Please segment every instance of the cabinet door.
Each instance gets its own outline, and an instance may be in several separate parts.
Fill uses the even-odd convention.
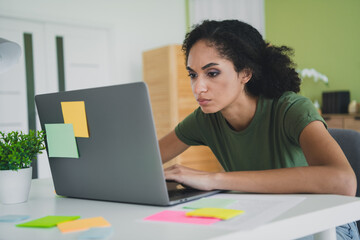
[[[344,121],[344,128],[346,129],[350,129],[355,130],[360,132],[360,116],[356,116],[358,117],[345,118]]]
[[[25,55],[25,51],[29,49],[30,54],[42,44],[41,40],[42,30],[41,26],[38,24],[34,24],[22,21],[12,20],[4,18],[0,18],[0,36],[11,41],[18,43],[23,51],[18,63],[6,72],[0,75],[0,110],[1,114],[0,121],[0,130],[5,132],[17,130],[27,132],[31,128],[35,128],[35,125],[28,122],[30,121],[35,124],[35,109],[33,105],[28,105],[28,100],[34,93],[34,88],[33,79],[41,79],[43,76],[41,71],[35,71],[41,62],[41,60],[36,58],[32,58],[33,62],[31,75],[26,75]],[[32,37],[33,42],[31,46],[27,44],[28,49],[25,49],[25,34]],[[34,40],[40,40],[36,41],[39,45],[34,44]],[[32,89],[32,93],[28,91]]]
[[[191,85],[190,80],[188,76],[184,62],[184,56],[181,50],[181,46],[177,46],[177,78],[178,100],[178,122],[182,121],[186,117],[199,107],[191,89]],[[178,157],[178,162],[185,166],[192,168],[201,170],[205,171],[216,172],[224,170],[208,146],[192,146]]]
[[[109,76],[109,38],[109,34],[107,30],[87,27],[67,26],[59,24],[53,24],[45,23],[45,36],[48,54],[46,57],[51,69],[48,73],[48,79],[51,79],[51,86],[57,90],[61,83],[58,81],[63,81],[64,89],[58,90],[71,90],[95,87],[109,85],[110,81]]]
[[[28,131],[27,117],[26,94],[26,83],[24,71],[25,65],[23,56],[21,56],[19,63],[6,72],[0,75],[0,130],[2,131],[9,132],[15,130]],[[22,35],[15,31],[6,31],[0,27],[0,35],[1,37],[18,43],[22,46]]]
[[[328,128],[343,128],[343,117],[326,116],[325,118],[324,116],[324,119],[326,122],[328,126]]]

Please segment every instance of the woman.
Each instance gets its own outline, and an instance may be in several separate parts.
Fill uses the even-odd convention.
[[[175,165],[165,170],[166,178],[198,189],[207,190],[218,189],[262,193],[327,193],[354,196],[356,191],[356,177],[343,152],[336,142],[327,131],[325,122],[309,100],[296,94],[300,89],[301,82],[288,55],[292,50],[284,46],[276,47],[266,43],[257,30],[245,23],[234,20],[224,21],[205,21],[187,34],[183,44],[186,60],[186,67],[189,73],[193,93],[200,106],[171,132],[159,141],[162,159],[166,162],[184,151],[191,145],[205,145],[209,146],[226,172],[211,173],[192,169],[179,165]],[[352,223],[343,227],[358,237],[356,226]]]

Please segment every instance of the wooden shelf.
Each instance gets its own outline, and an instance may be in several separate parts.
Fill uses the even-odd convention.
[[[185,66],[185,59],[181,49],[181,45],[169,45],[163,47],[143,52],[143,77],[149,88],[150,95],[154,119],[157,131],[157,135],[159,139],[174,129],[176,125],[197,108],[198,106],[191,89],[190,82]],[[208,147],[202,146],[193,146],[176,158],[165,165],[165,167],[175,163],[181,164],[193,168],[206,171],[221,171],[222,169],[216,158]]]

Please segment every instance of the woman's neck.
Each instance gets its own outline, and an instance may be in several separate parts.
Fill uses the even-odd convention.
[[[223,116],[230,125],[235,131],[241,131],[247,128],[250,124],[255,114],[257,106],[258,98],[260,97],[256,97],[246,94],[241,94],[236,100],[235,102],[234,102],[230,105],[222,110],[221,111],[221,112]]]

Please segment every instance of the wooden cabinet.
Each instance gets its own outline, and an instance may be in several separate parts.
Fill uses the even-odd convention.
[[[177,124],[198,107],[198,105],[192,93],[190,82],[185,66],[185,59],[181,49],[181,45],[171,45],[143,52],[143,77],[149,88],[153,114],[157,131],[157,135],[159,139],[174,129]],[[193,146],[171,161],[165,166],[177,163],[193,168],[209,171],[216,171],[223,170],[209,148],[204,146]]]
[[[360,132],[360,114],[323,114],[323,117],[326,122],[327,123],[329,128],[335,128],[350,129],[355,130]]]

